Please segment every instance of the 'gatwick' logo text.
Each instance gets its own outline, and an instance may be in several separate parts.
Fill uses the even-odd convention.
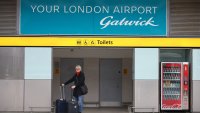
[[[120,20],[114,19],[114,17],[112,16],[108,16],[104,18],[100,21],[100,25],[102,26],[101,29],[104,29],[108,27],[109,26],[151,26],[155,27],[156,26],[160,26],[156,24],[155,23],[154,18],[152,17],[146,20],[142,19],[142,17],[141,17],[137,20],[128,20],[125,16],[124,18]]]

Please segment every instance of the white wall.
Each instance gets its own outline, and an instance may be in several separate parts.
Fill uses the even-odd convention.
[[[154,112],[158,112],[159,108],[159,86],[158,87],[159,79],[158,81],[159,73],[159,49],[157,48],[136,48],[135,51],[135,77],[134,75],[135,81],[135,107],[152,107],[156,108]],[[136,109],[136,112],[152,112],[152,110],[148,109]]]
[[[192,63],[192,67],[193,71],[192,70],[193,75],[192,79],[193,77],[193,80],[199,80],[200,82],[200,74],[199,76],[200,70],[200,49],[193,49],[192,54],[193,54],[192,57],[193,55],[192,61],[193,59]]]
[[[23,111],[23,107],[24,103],[23,104],[24,92],[23,94],[24,90],[24,80],[0,80],[0,111]]]
[[[30,111],[30,107],[51,107],[51,80],[25,80],[25,98],[24,103],[25,101],[24,105],[25,105],[24,107],[24,111]],[[50,111],[50,109],[39,108],[37,109],[32,109],[35,111]]]
[[[200,85],[200,79],[199,81],[195,81],[194,79],[192,86],[193,84],[193,90],[192,95],[193,93],[192,98],[193,96],[192,103],[192,111],[195,112],[200,112],[200,103],[199,105],[200,101],[200,89],[199,91]]]
[[[147,107],[147,108],[151,107],[156,108],[155,111],[156,112],[158,112],[159,108],[158,104],[159,104],[158,85],[158,80],[144,80],[140,79],[142,80],[135,80],[135,107],[145,107],[143,108]],[[150,109],[136,109],[136,112],[152,112],[152,110]]]
[[[122,102],[125,103],[132,103],[133,97],[133,87],[132,72],[132,63],[133,59],[130,58],[126,58],[122,60]],[[127,71],[127,73],[124,72],[124,69],[128,70]]]
[[[51,71],[52,67],[52,49],[50,48],[38,48],[26,47],[25,50],[25,77],[23,78],[28,79],[52,79],[52,69]]]
[[[61,94],[60,96],[60,87],[59,89],[60,83],[60,73],[56,75],[54,74],[56,73],[53,73],[52,86],[52,92],[51,90],[52,94],[52,100],[55,101],[56,101],[56,99],[60,98]],[[60,60],[61,59],[57,58],[52,59],[55,60],[52,62],[56,63],[54,62],[60,62]],[[53,102],[52,104],[54,104]]]
[[[52,70],[52,48],[45,48],[47,47],[41,48],[37,47],[34,48],[30,47],[26,47],[25,50],[25,78],[24,105],[24,111],[29,111],[31,110],[30,107],[51,107],[51,98],[52,100],[51,94]],[[45,108],[40,109],[36,108],[38,109],[34,109],[34,111],[49,111],[52,109],[43,109]]]
[[[200,98],[200,89],[199,91],[200,85],[200,49],[193,49],[193,56],[192,61],[193,59],[192,64],[192,76],[193,74],[192,81],[193,84],[191,85],[193,86],[192,89],[193,87],[192,92],[193,90],[192,95],[192,111],[195,112],[200,112],[200,104],[199,106]]]
[[[150,80],[150,79],[154,80],[154,79],[158,80],[159,66],[159,49],[155,48],[136,48],[135,51],[135,61],[133,62],[135,65],[135,79],[141,79]]]

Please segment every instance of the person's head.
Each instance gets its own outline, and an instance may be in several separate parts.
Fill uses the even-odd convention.
[[[81,66],[79,65],[78,64],[75,68],[76,72],[78,72],[78,74],[81,70]]]

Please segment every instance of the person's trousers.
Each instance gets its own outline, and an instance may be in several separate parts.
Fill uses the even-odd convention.
[[[83,111],[83,94],[82,96],[78,96],[76,99],[78,102],[79,108],[78,106],[78,111],[81,112]]]

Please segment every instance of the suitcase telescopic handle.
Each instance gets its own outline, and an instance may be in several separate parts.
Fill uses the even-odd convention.
[[[71,87],[71,100],[73,97],[73,89]]]
[[[73,92],[74,90],[71,86],[71,101],[74,102],[75,100],[73,96]]]
[[[61,85],[60,88],[60,92],[61,96],[60,94],[60,100],[65,100],[65,87]]]

